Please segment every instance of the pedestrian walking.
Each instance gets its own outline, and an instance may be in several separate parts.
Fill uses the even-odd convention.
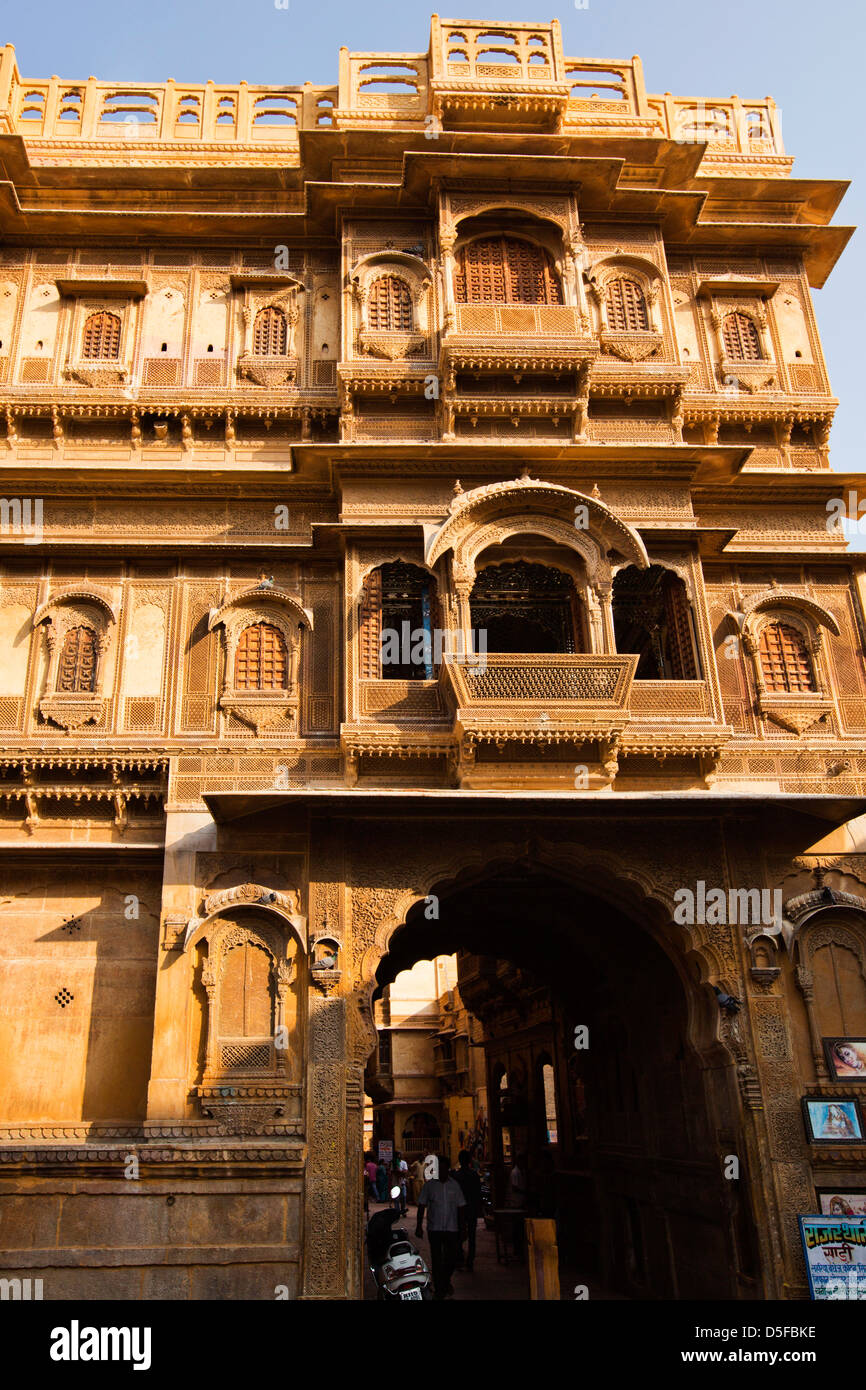
[[[466,1202],[461,1189],[442,1161],[438,1159],[434,1171],[439,1175],[426,1181],[419,1195],[416,1234],[418,1238],[422,1237],[424,1212],[427,1212],[428,1239],[430,1247],[435,1300],[443,1300],[454,1292],[451,1280],[459,1255],[461,1221]],[[440,1175],[444,1171],[446,1175],[444,1179]]]
[[[424,1183],[424,1166],[422,1160],[419,1158],[412,1163],[410,1170],[412,1185],[412,1200],[417,1206],[420,1193]]]
[[[453,1175],[463,1194],[465,1200],[464,1227],[466,1238],[466,1250],[464,1266],[467,1272],[473,1272],[476,1249],[477,1221],[482,1212],[482,1192],[480,1175],[472,1165],[471,1155],[468,1150],[462,1150],[458,1156],[458,1168]]]
[[[407,1204],[409,1173],[408,1164],[399,1152],[395,1150],[393,1169],[395,1182],[400,1188],[400,1209],[403,1216],[407,1215]]]
[[[384,1162],[380,1157],[376,1170],[376,1178],[377,1200],[381,1203],[386,1203],[389,1201],[388,1170]]]
[[[369,1199],[378,1200],[377,1183],[377,1166],[372,1152],[368,1151],[365,1156],[364,1172],[365,1176],[365,1209],[369,1210]]]

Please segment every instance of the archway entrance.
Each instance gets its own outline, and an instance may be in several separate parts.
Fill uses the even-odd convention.
[[[377,973],[377,997],[416,962],[455,956],[458,1004],[474,1021],[466,1043],[483,1057],[483,1085],[468,1099],[489,1121],[486,1150],[493,1206],[508,1205],[514,1164],[526,1168],[529,1210],[556,1219],[561,1271],[566,1278],[622,1296],[649,1299],[733,1299],[758,1293],[758,1268],[747,1177],[741,1157],[739,1099],[731,1058],[716,1040],[718,1006],[711,991],[650,923],[642,923],[551,871],[520,863],[432,889],[393,934]],[[725,1154],[740,1154],[739,1180],[725,1180]]]

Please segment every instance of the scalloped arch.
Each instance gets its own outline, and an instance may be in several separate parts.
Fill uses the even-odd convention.
[[[84,603],[92,604],[101,609],[111,623],[117,623],[117,611],[114,605],[105,594],[96,589],[75,585],[61,590],[43,603],[36,611],[33,618],[33,626],[36,627],[49,618],[54,610],[67,604]]]
[[[527,477],[480,487],[459,495],[448,518],[437,528],[430,528],[425,535],[425,560],[431,567],[450,550],[478,555],[480,547],[473,546],[472,535],[484,527],[516,521],[515,529],[531,533],[543,520],[554,521],[566,528],[556,538],[586,556],[586,542],[591,541],[600,556],[614,550],[643,570],[649,566],[647,551],[640,536],[600,500],[560,484],[542,482]],[[585,531],[574,526],[577,506],[586,507],[590,525]]]

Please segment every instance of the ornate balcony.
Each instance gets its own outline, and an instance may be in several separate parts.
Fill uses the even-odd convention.
[[[578,307],[570,305],[460,303],[453,306],[453,317],[443,341],[440,356],[440,367],[444,376],[459,371],[510,371],[574,372],[591,365],[600,351],[596,339],[587,335],[587,329]]]
[[[598,744],[597,760],[605,770],[596,774],[596,781],[611,780],[617,772],[617,744],[630,718],[629,699],[638,659],[636,655],[540,654],[492,654],[481,657],[447,658],[441,669],[440,680],[446,705],[453,711],[455,735],[460,749],[458,773],[464,786],[474,780],[476,755],[486,745],[500,752],[510,745],[521,745],[528,750],[547,749],[558,744],[571,745]]]

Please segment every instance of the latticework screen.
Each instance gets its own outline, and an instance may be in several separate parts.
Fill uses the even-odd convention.
[[[549,304],[562,303],[560,287],[549,258],[544,250],[530,242],[514,237],[498,236],[478,239],[465,246],[459,255],[455,278],[455,297],[458,302]]]

